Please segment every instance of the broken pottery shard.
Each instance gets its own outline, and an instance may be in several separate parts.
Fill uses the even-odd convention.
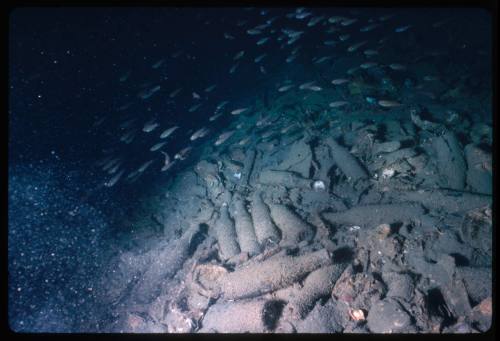
[[[193,238],[200,230],[200,224],[194,224],[193,226],[186,230],[180,238],[171,242],[152,263],[148,267],[140,282],[134,289],[136,299],[141,302],[148,303],[158,296],[161,288],[160,283],[166,279],[173,277],[182,266],[190,254],[191,242],[194,238]]]
[[[449,213],[453,213],[463,211],[467,211],[489,205],[492,203],[492,197],[487,195],[476,194],[464,192],[457,192],[441,189],[443,190],[437,190],[425,191],[421,190],[417,191],[403,191],[399,192],[407,201],[418,202],[428,208],[437,208],[445,210]]]
[[[371,332],[378,333],[401,333],[413,331],[411,317],[406,312],[404,308],[395,300],[390,298],[385,299],[374,303],[371,307],[367,317],[367,325]]]
[[[233,222],[230,218],[228,213],[228,209],[227,205],[223,205],[220,209],[220,214],[218,219],[215,224],[214,228],[220,251],[222,259],[227,259],[240,253],[240,249],[237,242],[237,237],[235,229]]]
[[[283,170],[292,171],[297,173],[304,177],[308,179],[312,160],[312,154],[310,146],[306,142],[306,138],[304,138],[292,144],[284,157],[284,159],[279,165],[276,169]]]
[[[209,333],[213,332],[222,333],[262,333],[267,330],[264,317],[264,312],[267,300],[257,299],[257,300],[233,302],[218,302],[210,307],[207,312],[202,321],[202,327],[199,332],[204,333]]]
[[[319,171],[315,174],[315,178],[322,180],[324,183],[326,188],[330,188],[330,178],[328,175],[331,169],[335,164],[335,162],[332,157],[328,147],[323,144],[319,144],[315,149],[316,159],[319,163]]]
[[[421,118],[421,114],[423,113],[423,108],[419,107],[415,107],[410,109],[410,114],[412,122],[418,127],[423,130],[425,130],[435,134],[438,134],[443,131],[444,127],[444,126],[438,123],[432,122]]]
[[[437,165],[441,179],[440,178],[441,187],[458,190],[463,190],[465,186],[466,172],[467,167],[465,161],[462,148],[454,133],[447,131],[444,135],[434,139],[433,142],[433,146],[436,153]]]
[[[238,239],[239,244],[242,252],[247,252],[252,255],[260,252],[260,247],[256,237],[253,225],[250,216],[246,210],[244,200],[240,195],[237,194],[233,196],[231,207],[231,213],[235,221],[235,228]]]
[[[293,317],[298,318],[304,318],[314,306],[316,301],[323,296],[328,296],[331,292],[336,282],[344,270],[347,265],[340,263],[342,264],[335,264],[318,269],[312,272],[307,276],[301,289],[295,296],[291,298],[285,310],[289,310]]]
[[[254,263],[230,273],[222,277],[220,283],[221,292],[225,300],[231,300],[258,296],[290,285],[301,279],[310,272],[322,266],[331,264],[331,259],[325,248],[321,250],[296,257],[283,255],[270,258],[260,263]]]
[[[294,187],[308,189],[312,189],[312,180],[307,179],[300,176],[291,172],[286,171],[268,170],[264,170],[260,172],[259,181],[261,184],[272,185],[281,185],[289,188]]]
[[[376,144],[373,149],[373,153],[375,154],[384,153],[388,153],[393,152],[397,150],[401,147],[401,142],[399,141],[388,141],[390,142],[379,143],[381,144]]]
[[[397,203],[393,204],[385,204],[373,205],[357,206],[345,211],[331,213],[329,212],[323,213],[323,217],[330,222],[334,224],[347,225],[353,225],[365,227],[373,226],[374,227],[383,223],[406,222],[412,222],[419,221],[425,213],[424,209],[420,204],[410,203]]]
[[[326,139],[326,143],[328,144],[331,149],[333,158],[340,169],[347,177],[352,179],[355,182],[360,179],[364,178],[368,178],[368,175],[364,168],[360,165],[359,161],[345,148],[339,145],[333,138],[330,137]]]
[[[245,186],[248,185],[248,181],[252,172],[254,165],[256,154],[256,153],[255,149],[251,149],[246,152],[245,158],[243,162],[243,169],[241,173],[241,184]]]
[[[258,241],[261,245],[265,245],[268,242],[277,243],[281,240],[279,231],[273,223],[271,219],[270,213],[269,209],[262,199],[261,193],[257,191],[253,193],[252,198],[251,214],[256,236]]]
[[[271,216],[277,227],[281,230],[282,236],[281,245],[293,245],[304,240],[310,241],[314,236],[314,228],[305,222],[287,206],[276,204],[270,204],[269,207],[271,212]]]
[[[465,147],[465,153],[467,164],[466,182],[474,192],[491,195],[493,190],[492,177],[492,159],[491,154],[485,152],[473,144],[470,144]]]

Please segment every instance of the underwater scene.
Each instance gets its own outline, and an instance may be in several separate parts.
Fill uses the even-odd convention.
[[[14,333],[483,333],[490,329],[492,318],[492,147],[493,143],[492,14],[481,8],[215,7],[27,7],[14,9],[9,15],[8,150],[8,325]]]

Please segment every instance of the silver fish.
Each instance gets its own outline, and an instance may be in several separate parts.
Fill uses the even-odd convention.
[[[221,112],[217,113],[210,117],[209,120],[211,122],[217,120],[223,113],[224,112]]]
[[[292,84],[288,84],[290,85],[285,85],[280,87],[279,89],[278,87],[278,92],[283,92],[287,91],[293,87],[295,86]]]
[[[301,90],[307,89],[311,87],[316,81],[309,81],[311,82],[307,82],[300,85],[299,88]]]
[[[354,23],[358,21],[358,19],[354,18],[350,19],[347,19],[340,22],[340,25],[343,26],[349,26]]]
[[[261,73],[263,74],[267,74],[267,73],[263,65],[261,65],[260,68],[259,67]]]
[[[233,60],[237,60],[244,56],[245,52],[246,51],[242,50],[238,52],[237,52],[233,58]]]
[[[320,91],[323,89],[319,86],[315,85],[312,85],[306,88],[309,90],[314,91]]]
[[[335,101],[330,103],[329,102],[329,106],[332,108],[338,108],[346,105],[350,103],[346,101]]]
[[[388,100],[379,100],[378,103],[380,106],[390,108],[394,107],[398,107],[402,105],[402,104],[396,101]]]
[[[340,16],[333,16],[328,19],[328,22],[333,24],[338,22],[342,22],[343,21],[348,20],[348,18]]]
[[[379,21],[385,21],[395,16],[395,14],[386,14],[388,15],[384,15],[380,17],[379,16]]]
[[[117,111],[121,111],[125,110],[130,107],[133,103],[134,102],[129,102],[121,106],[117,109]]]
[[[406,66],[405,66],[401,64],[395,63],[393,63],[388,65],[390,69],[391,68],[393,70],[399,71],[406,70]]]
[[[267,53],[263,53],[265,54],[262,54],[256,57],[254,60],[255,63],[258,63],[267,56]]]
[[[146,122],[143,128],[143,131],[148,133],[152,131],[160,125],[153,120],[150,121]]]
[[[327,46],[332,46],[336,45],[337,42],[334,40],[326,40],[328,41],[324,41],[323,44]]]
[[[121,82],[125,82],[129,77],[131,73],[132,72],[128,71],[120,77],[119,81]]]
[[[150,148],[150,151],[156,151],[161,148],[167,143],[165,142],[160,142],[154,145]]]
[[[334,85],[339,85],[344,84],[349,82],[349,80],[344,78],[338,78],[340,79],[335,79],[330,82]]]
[[[266,37],[259,39],[256,44],[258,45],[262,45],[268,41],[269,39],[269,37]]]
[[[173,126],[173,127],[167,129],[162,132],[160,136],[161,139],[167,138],[169,136],[176,130],[180,127],[177,126]]]
[[[218,109],[216,110],[219,110],[223,108],[223,107],[229,103],[229,101],[222,101],[222,102],[218,104],[216,108]]]
[[[357,43],[348,47],[347,51],[350,52],[354,52],[360,48],[360,47],[364,45],[369,41],[364,41]]]
[[[153,87],[153,88],[142,91],[138,94],[139,97],[143,99],[147,99],[149,98],[161,89],[161,86],[160,85]]]
[[[427,75],[423,77],[423,80],[426,81],[435,81],[439,80],[439,77],[431,75]]]
[[[202,104],[203,103],[199,103],[197,104],[196,104],[192,106],[188,109],[188,112],[193,112],[197,110]]]
[[[250,141],[251,137],[252,136],[249,136],[244,138],[238,142],[238,145],[243,146],[245,145]]]
[[[296,59],[297,57],[297,55],[290,55],[290,56],[286,58],[286,62],[289,63],[290,63]]]
[[[221,134],[217,139],[214,145],[217,146],[221,145],[223,143],[231,137],[235,132],[235,130],[232,130]]]
[[[285,134],[289,132],[291,130],[296,127],[298,127],[298,124],[295,122],[281,129],[280,132],[281,134]]]
[[[325,61],[332,59],[332,56],[324,56],[320,58],[315,61],[314,63],[317,64],[323,63]]]
[[[296,42],[300,37],[301,36],[296,36],[292,38],[287,41],[287,44],[290,45]]]
[[[103,171],[106,171],[111,168],[115,165],[121,161],[121,158],[117,157],[119,158],[115,158],[107,162],[102,168]]]
[[[230,74],[234,73],[239,65],[239,62],[235,63],[230,69],[229,72]]]
[[[120,167],[123,163],[123,161],[119,161],[121,162],[117,162],[119,163],[117,164],[112,168],[108,171],[108,174],[113,174],[117,172]]]
[[[164,58],[160,60],[153,64],[152,67],[153,69],[157,69],[158,68],[164,63],[165,59]]]
[[[270,25],[266,23],[264,24],[259,25],[253,28],[256,30],[259,30],[260,31],[265,29]]]
[[[193,92],[192,95],[193,99],[200,99],[201,98],[200,95],[195,92]]]
[[[244,112],[248,110],[249,108],[247,107],[245,108],[236,109],[230,112],[232,113],[230,114],[235,115],[239,115]]]
[[[132,119],[127,120],[120,124],[119,127],[123,129],[130,127],[137,119],[136,118],[132,118]]]
[[[176,96],[182,91],[182,87],[180,88],[179,88],[171,92],[169,95],[170,98],[174,98]]]
[[[374,62],[367,62],[362,64],[361,63],[360,68],[364,69],[368,69],[374,67],[378,65],[378,63]]]
[[[204,90],[206,92],[210,92],[215,89],[215,87],[218,85],[214,84],[212,85],[211,85]]]
[[[253,29],[249,29],[248,31],[247,29],[247,34],[252,35],[257,35],[263,33],[259,30]]]
[[[120,141],[125,142],[127,141],[136,134],[136,131],[134,130],[130,130],[132,131],[129,131],[123,135],[121,136]]]
[[[350,38],[350,34],[342,34],[344,35],[340,35],[339,38],[340,41],[345,41]]]
[[[116,184],[121,177],[125,171],[126,170],[122,170],[114,176],[107,182],[105,184],[106,187],[111,187]]]
[[[371,24],[366,26],[365,26],[361,28],[360,27],[360,32],[367,32],[371,31],[379,26],[379,24]]]
[[[372,49],[368,49],[362,52],[367,56],[372,56],[380,54],[378,52],[378,51]]]
[[[226,39],[232,40],[235,39],[234,36],[231,35],[227,33],[224,33],[225,40]]]
[[[315,16],[317,17],[312,17],[309,21],[307,25],[309,27],[315,26],[317,24],[325,18],[325,16]]]
[[[150,160],[146,162],[142,165],[141,166],[137,171],[141,173],[143,173],[154,161],[154,159]]]
[[[190,140],[193,141],[197,139],[201,138],[205,136],[209,133],[209,129],[202,127],[196,131],[191,135]]]
[[[309,12],[301,12],[303,13],[296,14],[295,18],[301,20],[311,15],[313,13]]]
[[[166,171],[169,167],[170,169],[171,164],[171,160],[169,154],[163,151],[159,151],[163,154],[164,154],[165,158],[164,164],[161,170],[162,171]]]
[[[412,25],[404,25],[406,26],[397,27],[394,31],[394,32],[399,33],[407,31],[408,29],[412,27]]]
[[[193,148],[189,146],[179,151],[176,155],[175,153],[174,159],[177,160],[185,160],[188,154],[192,149]]]

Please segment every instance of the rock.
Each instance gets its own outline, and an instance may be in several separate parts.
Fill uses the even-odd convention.
[[[274,303],[263,299],[258,299],[254,300],[244,300],[236,302],[218,302],[210,307],[202,321],[201,333],[208,333],[212,332],[223,333],[263,333],[274,327],[277,319],[279,319],[280,313],[273,314],[266,311],[267,306]]]
[[[295,187],[305,189],[311,189],[312,187],[313,181],[292,172],[286,171],[266,170],[260,171],[259,181],[261,184],[270,185],[280,185],[289,188]]]
[[[471,261],[472,265],[482,267],[491,267],[492,249],[492,223],[491,212],[489,216],[488,213],[492,210],[488,208],[481,208],[470,212],[465,217],[460,231],[462,240],[469,244],[475,251],[475,256],[472,257]]]
[[[343,328],[342,328],[336,307],[335,303],[330,299],[326,304],[322,305],[318,301],[311,312],[307,316],[304,320],[296,322],[296,328],[298,333],[337,333],[341,332]]]
[[[492,324],[492,297],[486,298],[480,303],[474,307],[470,315],[469,320],[482,332],[486,332],[491,328]]]
[[[457,190],[463,190],[465,187],[467,165],[465,161],[462,148],[457,138],[453,132],[448,131],[443,135],[433,139],[433,145],[436,155],[436,162],[441,177],[440,181],[442,187]]]
[[[338,144],[333,138],[329,137],[325,141],[330,148],[333,158],[338,167],[340,168],[347,178],[352,180],[355,184],[359,179],[365,179],[369,177],[367,172],[365,168],[361,166],[361,163],[344,147]]]
[[[372,305],[367,317],[367,325],[371,332],[378,333],[406,333],[414,330],[410,317],[400,304],[395,299],[387,298]]]
[[[473,303],[478,303],[492,295],[492,287],[493,283],[492,278],[492,268],[458,267],[457,270],[460,276],[463,280],[465,287],[470,298]]]
[[[382,277],[384,281],[387,285],[389,289],[385,297],[392,297],[404,300],[410,302],[412,299],[415,286],[414,282],[410,275],[406,274],[401,274],[393,272],[386,273],[382,273]]]
[[[275,168],[278,170],[282,170],[291,171],[295,172],[299,174],[304,178],[309,178],[309,173],[311,165],[312,159],[312,154],[310,146],[307,144],[305,139],[301,139],[290,146],[288,151],[284,157],[283,161]]]
[[[334,224],[343,225],[355,225],[363,227],[375,227],[382,223],[406,222],[417,221],[426,213],[421,205],[412,203],[396,203],[394,204],[384,204],[374,205],[356,206],[348,210],[334,213],[326,212],[322,214],[324,218]]]
[[[390,142],[381,143],[374,145],[373,150],[373,154],[388,153],[393,152],[397,150],[401,147],[401,145],[400,141],[388,141]]]

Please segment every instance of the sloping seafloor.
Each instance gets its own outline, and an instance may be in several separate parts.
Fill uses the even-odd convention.
[[[108,308],[106,332],[253,332],[389,333],[438,332],[462,333],[486,331],[491,325],[492,192],[491,129],[485,113],[490,106],[482,100],[470,98],[464,101],[458,88],[449,94],[454,105],[429,104],[372,110],[368,104],[348,106],[326,111],[330,89],[319,93],[294,90],[262,103],[258,101],[251,113],[241,116],[233,125],[238,130],[228,142],[218,147],[208,145],[196,155],[192,165],[175,175],[167,186],[157,187],[149,197],[141,199],[136,219],[127,223],[136,229],[136,241],[113,258],[99,284],[98,299]],[[349,92],[362,91],[363,83],[350,86]],[[424,95],[405,102],[426,103]]]

